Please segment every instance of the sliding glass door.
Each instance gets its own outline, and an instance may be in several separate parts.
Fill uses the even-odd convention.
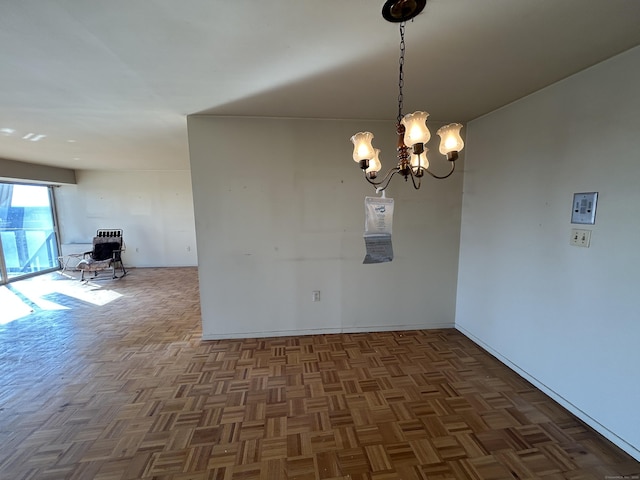
[[[58,268],[58,244],[53,202],[52,187],[41,186],[0,183],[0,282],[5,283],[13,279]]]

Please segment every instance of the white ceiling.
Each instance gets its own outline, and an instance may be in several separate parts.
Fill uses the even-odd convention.
[[[399,27],[381,19],[382,0],[100,0],[6,0],[0,6],[0,158],[80,169],[189,169],[186,116],[195,113],[234,115],[395,120],[397,111]],[[428,0],[425,11],[406,27],[405,112],[420,109],[430,111],[432,120],[468,121],[621,52],[640,44],[640,0]],[[47,135],[33,142],[36,135]]]

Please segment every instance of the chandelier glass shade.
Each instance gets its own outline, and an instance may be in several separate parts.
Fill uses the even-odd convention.
[[[430,171],[426,145],[432,136],[427,126],[428,112],[418,111],[406,115],[402,115],[404,75],[403,71],[405,47],[404,35],[405,21],[411,19],[420,13],[426,4],[426,0],[388,0],[383,7],[383,17],[388,21],[400,23],[400,47],[398,113],[396,131],[398,136],[397,151],[397,165],[388,171],[380,181],[376,180],[381,169],[380,150],[374,147],[372,143],[374,136],[371,132],[359,132],[351,137],[353,148],[353,160],[358,163],[364,173],[365,179],[379,190],[385,190],[393,177],[399,173],[406,181],[411,178],[414,188],[419,189],[425,172],[437,180],[449,177],[455,169],[455,162],[464,146],[460,133],[462,127],[461,123],[453,123],[439,128],[436,133],[440,138],[439,153],[446,156],[450,164],[450,170],[447,174],[440,176]]]

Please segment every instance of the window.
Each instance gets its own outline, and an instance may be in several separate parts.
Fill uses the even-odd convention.
[[[20,277],[53,270],[58,268],[58,247],[57,230],[55,220],[52,187],[43,186],[0,183],[0,283],[4,283]]]

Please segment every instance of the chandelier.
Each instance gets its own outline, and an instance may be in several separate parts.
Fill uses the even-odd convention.
[[[430,171],[426,145],[431,136],[426,124],[428,112],[418,111],[403,116],[403,98],[405,42],[404,38],[405,22],[420,14],[426,5],[426,0],[387,0],[382,9],[382,14],[385,19],[394,23],[400,23],[400,40],[398,113],[396,131],[398,136],[397,151],[397,165],[388,171],[381,180],[376,180],[381,169],[380,150],[373,147],[372,142],[374,135],[370,132],[358,132],[350,138],[354,146],[353,158],[364,172],[365,179],[380,191],[384,191],[397,173],[407,180],[411,178],[414,188],[419,189],[421,185],[421,179],[425,173],[437,179],[446,179],[454,172],[457,155],[465,146],[460,134],[461,124],[455,123],[444,126],[436,131],[441,140],[439,150],[441,154],[445,155],[450,164],[450,170],[447,174],[439,176]]]

